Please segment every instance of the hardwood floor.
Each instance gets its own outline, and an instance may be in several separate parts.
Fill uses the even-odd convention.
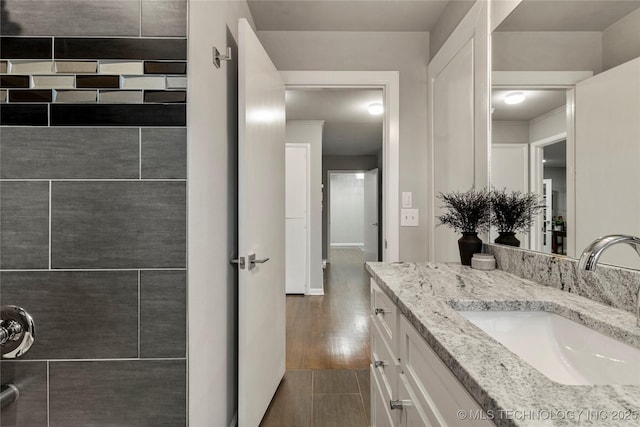
[[[325,272],[325,296],[287,296],[287,370],[306,369],[339,369],[343,368],[360,369],[369,367],[369,298],[368,275],[364,267],[363,252],[355,248],[337,248],[330,251],[330,261]]]
[[[364,259],[362,251],[352,248],[340,248],[330,250],[330,261],[325,272],[325,296],[287,296],[287,371],[262,422],[260,427],[365,427],[369,425],[370,399],[369,365],[370,361],[369,324],[369,277],[364,268]]]

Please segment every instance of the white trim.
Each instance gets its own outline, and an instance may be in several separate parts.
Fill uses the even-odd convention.
[[[399,261],[400,230],[399,199],[399,71],[281,71],[281,75],[287,87],[355,87],[382,88],[386,109],[383,126],[383,236],[386,246],[383,242],[383,260],[389,262]]]
[[[309,294],[309,295],[314,296],[323,296],[324,294],[324,290],[322,289],[312,289]]]
[[[305,275],[306,276],[305,291],[306,296],[310,293],[311,285],[311,265],[310,261],[312,245],[314,244],[311,238],[311,225],[310,221],[311,211],[311,196],[311,144],[307,142],[286,142],[285,147],[297,148],[301,147],[305,149],[307,162],[306,167],[307,176],[306,201],[306,210],[305,221],[307,244]],[[296,121],[296,123],[309,124],[324,124],[324,121],[308,121],[302,122]]]
[[[493,71],[491,75],[493,87],[509,87],[516,86],[522,89],[533,88],[537,89],[548,88],[555,88],[572,87],[577,83],[593,76],[593,71]]]
[[[345,247],[362,248],[364,245],[364,243],[331,243],[330,246],[333,247]]]
[[[529,121],[529,124],[535,124],[550,118],[551,117],[561,112],[565,112],[566,114],[566,108],[567,110],[566,104],[543,114],[534,118]]]
[[[543,180],[543,168],[542,163],[544,147],[567,139],[567,132],[563,132],[535,141],[529,144],[530,153],[529,157],[530,161],[530,191],[537,194],[541,197],[543,190],[543,186],[538,185]],[[542,213],[538,213],[538,220],[534,222],[530,230],[530,243],[529,248],[533,250],[542,252],[542,234],[540,230],[540,226],[542,219]],[[567,198],[569,198],[569,184],[567,181]]]

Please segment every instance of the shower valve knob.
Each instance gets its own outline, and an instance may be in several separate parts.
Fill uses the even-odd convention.
[[[23,309],[19,307],[11,305],[4,305],[0,307],[0,345],[2,358],[9,359],[18,358],[27,352],[33,344],[35,339],[35,325],[31,316]]]

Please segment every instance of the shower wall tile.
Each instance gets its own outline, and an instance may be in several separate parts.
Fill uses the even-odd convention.
[[[31,78],[33,88],[72,89],[75,87],[75,76],[71,75],[33,75]]]
[[[187,133],[186,128],[144,128],[141,134],[141,170],[142,178],[149,179],[186,179],[187,146]]]
[[[129,182],[52,182],[52,268],[184,268],[186,248],[186,184],[182,182],[158,182],[133,181]]]
[[[9,72],[13,74],[22,74],[45,73],[51,73],[53,70],[53,61],[36,61],[16,60],[14,61],[9,61]]]
[[[0,87],[5,88],[29,88],[29,75],[2,75],[0,78]]]
[[[27,37],[0,37],[0,57],[3,59],[52,59],[52,38],[50,37],[35,38]],[[4,21],[2,27],[5,28]],[[3,17],[5,16],[3,12]]]
[[[100,61],[98,67],[99,73],[124,74],[144,74],[144,70],[143,61],[110,61],[106,60],[104,61]]]
[[[5,269],[36,268],[48,268],[49,260],[49,224],[49,182],[13,182],[0,182],[0,245],[0,268]],[[6,129],[3,129],[1,135],[4,145]]]
[[[0,424],[4,427],[25,426],[47,426],[47,367],[46,362],[16,362],[3,360],[0,364],[0,368],[2,379],[2,384],[14,384],[19,387],[20,395],[17,401],[2,409],[0,416]]]
[[[186,104],[100,104],[96,105],[88,104],[77,105],[73,104],[51,104],[51,126],[136,126],[140,127],[149,126],[186,126]]]
[[[119,76],[115,75],[77,75],[76,78],[76,88],[119,88],[120,82]]]
[[[14,90],[16,89],[9,91],[9,102],[52,102],[52,90]]]
[[[186,11],[187,13],[186,0],[142,0],[142,37],[148,37],[163,36],[186,37],[187,21]]]
[[[98,61],[55,61],[55,72],[60,73],[96,73]]]
[[[138,280],[136,271],[103,271],[99,272],[85,271],[62,272],[56,271],[30,271],[25,272],[0,272],[2,283],[0,294],[2,301],[8,301],[17,306],[25,307],[37,322],[37,339],[29,352],[24,355],[22,359],[54,359],[87,358],[95,359],[112,358],[135,358],[138,353],[138,331],[137,327],[138,293]]]
[[[98,92],[95,90],[54,90],[54,102],[64,102],[71,103],[90,102],[92,103],[97,102]]]
[[[160,60],[185,60],[187,50],[186,39],[137,39],[99,38],[55,38],[54,59],[91,59],[95,58],[104,59]]]
[[[100,90],[99,102],[106,103],[143,103],[143,91],[139,90],[138,91],[130,90]]]
[[[134,179],[139,177],[139,136],[137,128],[67,128],[35,127],[31,128],[13,127],[1,129],[2,142],[0,146],[0,178],[5,179]]]
[[[187,87],[187,79],[186,77],[178,76],[167,76],[167,89],[186,89]]]
[[[186,70],[187,66],[186,62],[171,62],[149,61],[144,61],[144,74],[186,74]]]
[[[122,85],[121,85],[123,89],[165,89],[166,83],[166,78],[163,76],[122,76]]]
[[[48,114],[48,104],[11,104],[5,103],[0,105],[0,123],[5,126],[47,126],[49,121]]]
[[[186,91],[162,91],[144,90],[144,102],[155,103],[186,103]]]
[[[139,19],[140,9],[138,0],[83,0],[41,1],[37,2],[20,0],[3,0],[3,8],[2,35],[22,35],[37,36],[42,35],[55,36],[59,35],[72,36],[81,36],[89,34],[96,36],[138,36],[140,30]]]
[[[186,425],[186,362],[182,360],[142,360],[138,361],[116,361],[94,362],[87,361],[69,362],[50,362],[50,427],[78,427],[107,425],[173,427]]]
[[[141,271],[140,282],[140,358],[186,358],[186,271],[150,271]]]

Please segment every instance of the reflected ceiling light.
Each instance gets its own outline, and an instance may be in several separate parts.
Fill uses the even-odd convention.
[[[546,163],[547,161],[548,160],[544,159],[543,158],[542,163]]]
[[[364,173],[356,173],[355,176],[356,179],[360,180],[364,180]]]
[[[373,103],[369,105],[368,110],[369,114],[374,115],[380,115],[383,113],[384,109],[382,104],[380,103]]]
[[[521,92],[511,92],[506,95],[504,99],[504,103],[511,105],[522,103],[525,99],[525,95]]]

